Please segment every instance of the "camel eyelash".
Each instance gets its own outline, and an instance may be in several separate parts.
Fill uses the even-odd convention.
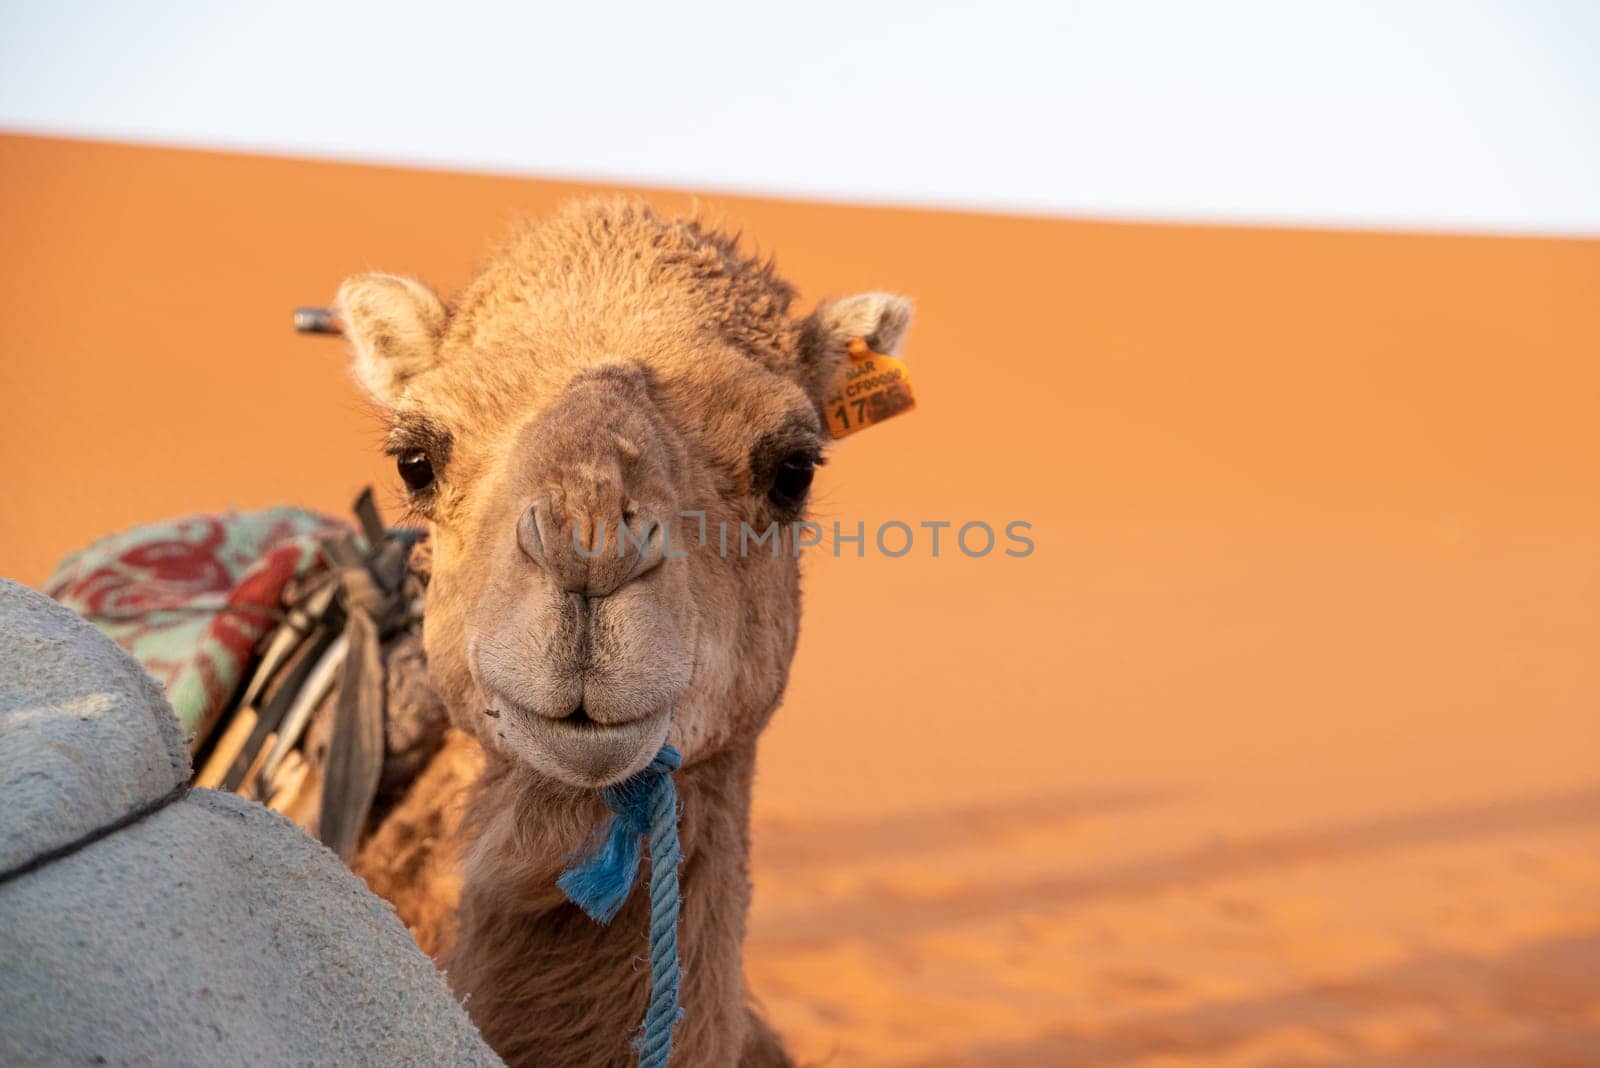
[[[427,418],[408,418],[398,422],[392,427],[384,449],[387,455],[396,457],[415,452],[422,452],[427,456],[437,470],[442,470],[449,460],[454,438],[447,430]]]
[[[761,435],[749,450],[748,463],[755,486],[769,482],[785,459],[803,457],[814,467],[820,467],[826,462],[814,419],[809,420],[800,416],[790,416],[775,428]]]

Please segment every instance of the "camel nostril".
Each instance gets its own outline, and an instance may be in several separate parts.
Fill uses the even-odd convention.
[[[542,496],[537,499],[523,512],[518,521],[517,534],[518,543],[524,554],[536,563],[548,566],[548,557],[544,529],[550,526],[550,502],[548,497]]]
[[[635,549],[635,558],[622,581],[630,581],[641,576],[661,563],[665,556],[666,529],[664,525],[653,520],[648,520],[643,523],[642,532],[636,543],[630,538],[629,546]]]

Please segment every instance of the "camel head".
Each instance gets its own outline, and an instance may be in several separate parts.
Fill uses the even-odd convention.
[[[766,265],[739,252],[736,240],[630,201],[577,204],[547,222],[522,227],[503,244],[451,306],[418,281],[376,273],[352,277],[339,290],[338,307],[353,345],[356,375],[388,414],[389,446],[415,512],[429,522],[435,559],[424,632],[430,669],[455,718],[486,745],[544,778],[580,788],[615,783],[641,769],[669,737],[690,763],[756,736],[781,700],[798,632],[799,596],[796,530],[825,441],[819,405],[853,337],[892,353],[910,319],[901,298],[872,293],[824,303],[805,318],[790,317],[792,289]]]

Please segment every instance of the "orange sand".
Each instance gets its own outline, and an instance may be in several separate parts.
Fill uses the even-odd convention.
[[[701,205],[744,226],[814,298],[877,286],[907,291],[920,305],[909,348],[920,411],[844,443],[819,482],[824,521],[1031,520],[1037,549],[1029,559],[941,557],[810,558],[808,616],[790,697],[763,750],[749,969],[757,993],[804,1058],[840,1064],[1244,1064],[1507,1065],[1600,1063],[1600,361],[1600,242],[1084,224],[718,198]],[[37,584],[60,554],[116,527],[190,511],[294,501],[339,513],[364,481],[395,487],[335,342],[290,335],[291,307],[328,300],[344,273],[379,266],[454,287],[510,212],[541,212],[578,187],[552,183],[13,138],[0,140],[0,397],[1,572]]]

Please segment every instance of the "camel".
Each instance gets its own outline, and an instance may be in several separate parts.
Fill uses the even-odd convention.
[[[387,415],[391,453],[416,514],[428,523],[433,559],[423,636],[432,680],[450,709],[451,738],[355,858],[355,869],[395,905],[425,950],[436,957],[489,1044],[511,1064],[628,1065],[650,980],[643,959],[649,896],[636,889],[610,926],[596,924],[563,897],[555,878],[607,817],[598,790],[640,771],[668,739],[680,752],[683,1007],[672,1062],[687,1065],[788,1065],[781,1041],[752,1008],[740,961],[749,899],[750,802],[758,738],[782,701],[801,617],[796,529],[824,443],[822,403],[853,338],[893,354],[911,319],[905,299],[876,292],[823,302],[803,318],[789,313],[795,289],[731,237],[695,220],[667,219],[636,200],[581,202],[540,223],[519,224],[451,305],[416,280],[374,273],[347,279],[337,295],[357,377]],[[737,551],[741,523],[758,534],[777,523],[780,543]],[[721,551],[719,530],[737,547]]]

